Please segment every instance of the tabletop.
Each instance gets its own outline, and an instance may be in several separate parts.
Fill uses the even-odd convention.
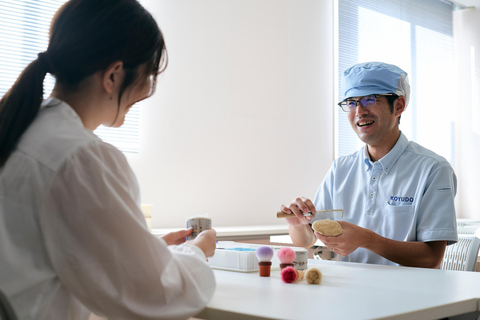
[[[478,311],[480,298],[480,273],[377,265],[319,260],[309,260],[308,268],[317,267],[322,273],[322,281],[320,285],[310,285],[303,280],[288,284],[281,281],[280,271],[273,270],[270,277],[260,277],[256,272],[246,273],[214,270],[217,283],[217,288],[213,299],[198,317],[205,319],[307,319],[317,318],[326,319],[435,319]]]

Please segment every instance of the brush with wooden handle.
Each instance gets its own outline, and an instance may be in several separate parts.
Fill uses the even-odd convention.
[[[326,210],[317,210],[315,213],[315,215],[319,214],[322,215],[323,213],[325,217],[322,219],[326,219],[328,218],[334,220],[333,216],[334,214],[334,212],[341,212],[341,218],[343,218],[343,209],[330,209]],[[278,211],[277,214],[277,218],[289,218],[296,217],[294,213],[289,214],[282,211]],[[310,216],[313,214],[309,212],[310,213],[304,213],[304,216]],[[332,214],[329,215],[330,211]],[[328,214],[324,214],[325,213],[326,213]]]

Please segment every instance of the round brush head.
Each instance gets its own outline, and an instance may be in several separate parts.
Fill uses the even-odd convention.
[[[261,246],[263,247],[259,247],[256,251],[256,255],[259,261],[262,262],[270,261],[272,258],[274,253],[272,248],[268,246]]]
[[[288,266],[292,266],[293,268],[293,262],[295,259],[296,255],[294,250],[289,247],[284,247],[278,251],[277,255],[280,261],[280,268],[282,269]]]
[[[299,275],[297,271],[293,267],[289,266],[288,266],[281,270],[281,280],[286,283],[292,283],[296,281],[298,279]]]
[[[322,279],[322,274],[320,270],[316,268],[309,268],[305,273],[305,278],[308,284],[320,284]]]

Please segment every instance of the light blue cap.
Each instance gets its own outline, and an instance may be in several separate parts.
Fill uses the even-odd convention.
[[[400,96],[404,96],[406,101],[406,106],[408,105],[410,94],[410,86],[408,80],[408,76],[406,72],[398,67],[397,66],[380,62],[368,62],[357,64],[344,71],[342,81],[342,88],[344,92],[344,99],[352,97],[358,97],[373,94],[377,94],[394,93]]]

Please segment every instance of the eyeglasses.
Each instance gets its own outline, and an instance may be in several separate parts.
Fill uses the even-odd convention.
[[[338,104],[342,109],[342,110],[346,112],[350,112],[356,109],[357,104],[360,103],[363,107],[367,108],[372,106],[375,105],[379,96],[392,96],[393,94],[389,93],[391,94],[376,94],[364,96],[357,100],[353,99],[346,99],[338,103]]]

